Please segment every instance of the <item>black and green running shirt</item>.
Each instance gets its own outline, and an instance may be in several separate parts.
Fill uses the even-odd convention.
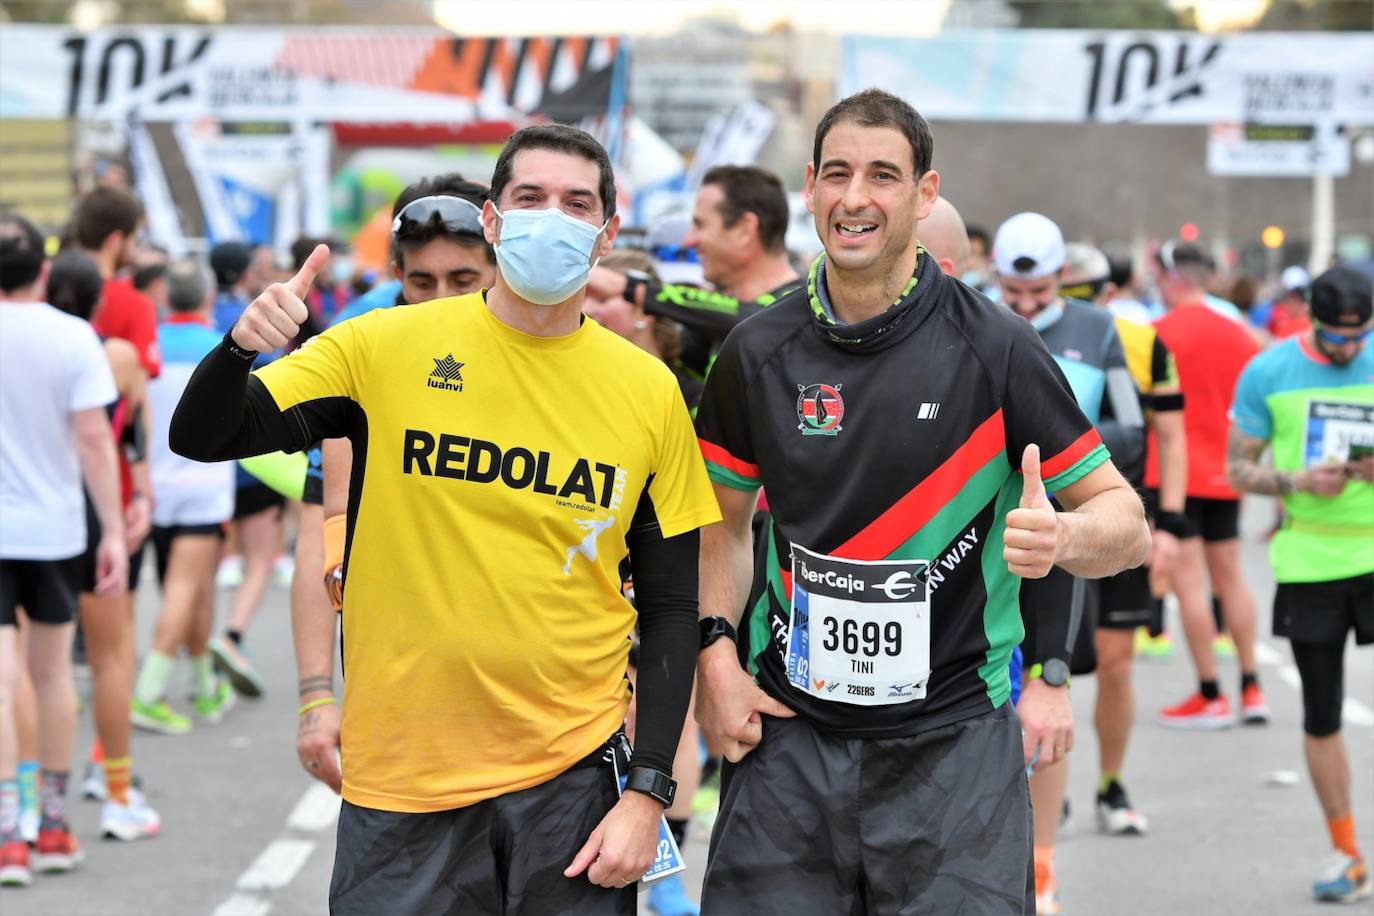
[[[821,727],[849,737],[903,737],[990,712],[1009,698],[1008,659],[1024,635],[1018,601],[1020,579],[1009,572],[1002,555],[1005,518],[1021,497],[1020,459],[1027,444],[1040,445],[1044,483],[1051,492],[1073,483],[1109,459],[1105,448],[1051,355],[1027,322],[942,273],[931,257],[921,253],[912,283],[888,312],[856,325],[838,325],[815,292],[825,279],[819,260],[807,285],[742,323],[729,335],[711,373],[695,423],[712,481],[743,491],[766,487],[772,513],[764,562],[748,613],[751,665],[762,688]]]

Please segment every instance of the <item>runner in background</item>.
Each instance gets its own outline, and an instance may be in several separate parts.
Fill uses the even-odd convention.
[[[75,711],[71,651],[77,603],[77,559],[85,548],[86,532],[82,490],[83,477],[102,524],[97,554],[97,591],[103,595],[127,592],[128,552],[119,489],[119,471],[106,406],[118,397],[109,366],[96,334],[83,320],[64,314],[42,300],[46,270],[43,238],[28,220],[13,214],[0,215],[0,490],[5,506],[0,515],[0,885],[28,885],[32,866],[40,871],[71,871],[85,855],[66,819],[66,792],[75,736]],[[19,833],[19,795],[13,698],[18,674],[17,625],[21,611],[27,618],[27,669],[37,696],[42,818],[32,854]]]
[[[92,671],[93,715],[96,737],[82,785],[83,796],[103,801],[100,823],[102,835],[113,839],[132,840],[160,833],[160,816],[147,803],[142,791],[132,785],[130,702],[136,658],[134,608],[130,593],[108,596],[98,594],[98,554],[102,526],[91,497],[86,495],[87,548],[80,565],[79,612],[87,659]],[[125,459],[139,470],[138,477],[146,477],[146,446],[141,436],[143,412],[147,411],[147,377],[134,347],[127,340],[111,337],[102,342],[119,398],[108,406],[114,435],[119,440],[127,430],[134,432],[133,447]],[[99,267],[89,255],[72,249],[60,254],[51,262],[47,284],[47,302],[68,314],[89,322],[99,303],[104,285]]]
[[[1282,498],[1285,521],[1270,543],[1270,557],[1278,586],[1274,597],[1273,633],[1289,640],[1301,680],[1305,757],[1334,850],[1311,887],[1317,900],[1348,902],[1371,895],[1369,869],[1358,846],[1351,800],[1351,764],[1341,730],[1346,641],[1352,628],[1358,645],[1374,644],[1374,348],[1369,347],[1374,310],[1370,279],[1355,269],[1337,266],[1311,283],[1312,327],[1252,359],[1240,377],[1232,409],[1227,474],[1237,490]],[[1272,447],[1273,468],[1260,464],[1261,455]]]
[[[1171,581],[1199,682],[1197,691],[1180,703],[1159,712],[1160,723],[1170,727],[1213,729],[1227,727],[1235,721],[1230,702],[1218,685],[1213,645],[1217,634],[1208,598],[1214,592],[1220,599],[1225,622],[1234,640],[1240,663],[1240,718],[1247,723],[1266,723],[1270,713],[1259,683],[1255,646],[1255,605],[1240,568],[1239,533],[1239,496],[1226,480],[1227,414],[1240,372],[1259,349],[1248,328],[1210,308],[1203,296],[1212,265],[1209,256],[1195,245],[1168,240],[1157,251],[1154,262],[1157,282],[1167,313],[1154,324],[1158,334],[1175,358],[1182,392],[1188,458],[1187,513],[1195,535],[1182,539]],[[1147,466],[1146,483],[1153,488],[1161,486],[1157,462]],[[1204,580],[1204,567],[1212,588]]]
[[[1306,299],[1310,279],[1306,269],[1295,265],[1284,269],[1280,278],[1282,293],[1273,304],[1266,325],[1266,329],[1271,338],[1277,341],[1308,332],[1312,324]]]

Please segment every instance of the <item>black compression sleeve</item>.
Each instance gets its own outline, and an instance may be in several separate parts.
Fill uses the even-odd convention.
[[[645,294],[644,311],[649,315],[671,319],[689,329],[719,342],[741,321],[764,308],[758,301],[743,301],[718,293],[693,287],[647,283]]]
[[[227,333],[224,340],[202,360],[192,375],[172,418],[168,443],[176,454],[198,461],[217,461],[241,458],[278,450],[297,450],[308,444],[278,408],[271,395],[258,379],[249,376],[254,354],[238,350]]]
[[[640,634],[637,682],[637,706],[636,743],[630,765],[648,767],[670,774],[690,699],[699,641],[697,592],[699,536],[697,529],[669,538],[663,538],[647,489],[642,495],[628,538]]]
[[[121,441],[127,461],[132,464],[146,461],[148,454],[146,428],[144,421],[143,405],[140,405],[133,410],[121,436]]]

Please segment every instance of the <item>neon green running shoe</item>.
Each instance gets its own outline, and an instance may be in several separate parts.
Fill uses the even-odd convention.
[[[215,693],[208,696],[197,696],[192,698],[193,707],[196,717],[210,724],[219,724],[228,710],[234,706],[236,697],[235,691],[227,680],[217,679]]]
[[[173,736],[188,734],[192,727],[191,719],[175,712],[165,700],[160,700],[154,704],[146,704],[135,698],[131,702],[131,722],[134,726],[145,730]]]

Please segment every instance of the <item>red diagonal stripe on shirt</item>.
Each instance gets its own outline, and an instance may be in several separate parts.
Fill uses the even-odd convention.
[[[710,462],[748,478],[756,479],[760,476],[758,466],[734,457],[727,450],[704,439],[698,438],[700,449],[705,459]]]
[[[1070,468],[1100,444],[1101,439],[1096,429],[1090,429],[1073,443],[1054,456],[1048,459],[1042,457],[1041,476],[1043,480],[1048,480],[1062,473]]]
[[[885,558],[925,525],[965,484],[977,472],[1006,447],[1002,413],[999,409],[979,426],[959,448],[934,471],[867,526],[834,551],[834,555],[849,559],[876,560]]]

